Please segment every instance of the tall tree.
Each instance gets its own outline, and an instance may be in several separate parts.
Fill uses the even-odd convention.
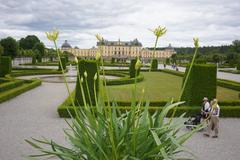
[[[39,38],[37,36],[33,35],[28,35],[27,37],[23,38],[21,38],[19,42],[20,48],[25,49],[33,49],[33,48],[35,44],[40,42]]]
[[[219,63],[220,59],[219,55],[216,54],[212,56],[212,59],[214,63]]]
[[[18,52],[18,48],[19,49],[17,41],[13,38],[12,37],[8,37],[3,39],[0,41],[0,44],[3,46],[4,50],[4,54],[2,55],[11,56],[12,58],[16,56]]]
[[[39,42],[35,44],[33,48],[34,51],[38,50],[36,51],[38,51],[37,54],[38,52],[40,56],[43,57],[45,53],[45,47],[43,43],[41,42]]]
[[[4,49],[2,45],[0,43],[0,56],[3,55],[4,51]]]
[[[233,48],[233,49],[236,53],[240,53],[240,40],[235,40],[232,42]]]

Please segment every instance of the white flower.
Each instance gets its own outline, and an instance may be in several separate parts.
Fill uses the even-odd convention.
[[[56,41],[58,39],[59,31],[55,29],[53,31],[47,32],[46,33],[47,38],[51,41]]]

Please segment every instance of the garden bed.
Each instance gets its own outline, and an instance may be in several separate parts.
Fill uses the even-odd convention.
[[[31,69],[33,68],[29,69],[23,68],[22,69],[18,68],[19,69],[13,70],[12,71],[10,75],[12,77],[25,76],[34,75],[38,75],[53,74],[62,74],[62,71],[57,70],[53,69],[43,69],[35,68]]]
[[[220,70],[218,71],[223,72],[235,74],[240,74],[240,70]]]
[[[17,96],[21,94],[38,86],[41,85],[41,81],[37,79],[27,80],[21,80],[13,79],[13,80],[3,83],[0,86],[0,103],[1,103]]]
[[[155,110],[160,108],[173,98],[176,101],[180,92],[182,81],[182,77],[164,73],[159,71],[157,72],[143,72],[144,77],[144,81],[137,84],[137,96],[138,100],[141,96],[143,87],[145,90],[145,97],[143,101],[149,100],[150,102],[149,106],[150,106],[149,110]],[[220,100],[219,104],[221,108],[221,116],[226,117],[240,117],[240,101],[238,98],[238,93],[240,92],[234,90],[221,87],[217,86],[218,95],[218,99]],[[131,104],[132,90],[135,84],[128,84],[130,85],[107,86],[107,90],[109,94],[110,101],[115,101],[121,109],[123,108],[125,109],[132,105]],[[68,97],[58,108],[58,112],[60,117],[66,117],[68,108],[73,109],[70,99]],[[187,115],[191,115],[200,112],[200,108],[201,104],[198,106],[192,106],[194,107],[184,106],[178,108],[182,108],[178,112],[179,114],[183,112],[188,112]],[[226,112],[228,108],[231,113]],[[73,98],[75,97],[73,92],[72,94]]]

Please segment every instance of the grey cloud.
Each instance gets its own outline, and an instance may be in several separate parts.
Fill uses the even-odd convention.
[[[155,0],[151,1],[147,0],[93,0],[44,0],[40,1],[32,0],[0,0],[0,38],[8,35],[18,37],[25,36],[29,33],[34,34],[38,34],[43,41],[49,46],[52,46],[45,38],[44,32],[49,30],[55,27],[59,29],[62,33],[59,40],[59,44],[67,38],[73,46],[77,45],[81,47],[90,47],[95,45],[96,41],[93,35],[97,33],[104,34],[104,37],[110,38],[115,40],[119,38],[127,40],[135,38],[139,38],[142,42],[144,46],[151,46],[154,38],[152,34],[147,29],[162,25],[168,27],[168,32],[166,36],[162,38],[160,45],[164,46],[171,42],[174,46],[185,45],[191,45],[193,36],[200,36],[203,45],[218,45],[227,43],[231,43],[231,41],[240,37],[239,29],[240,27],[240,2],[233,0],[201,0],[197,1],[187,0],[179,0],[163,1]]]

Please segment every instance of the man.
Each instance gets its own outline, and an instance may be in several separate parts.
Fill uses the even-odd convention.
[[[201,110],[202,118],[206,119],[208,116],[208,114],[210,110],[211,109],[210,104],[207,97],[204,97],[203,100],[202,109]]]

